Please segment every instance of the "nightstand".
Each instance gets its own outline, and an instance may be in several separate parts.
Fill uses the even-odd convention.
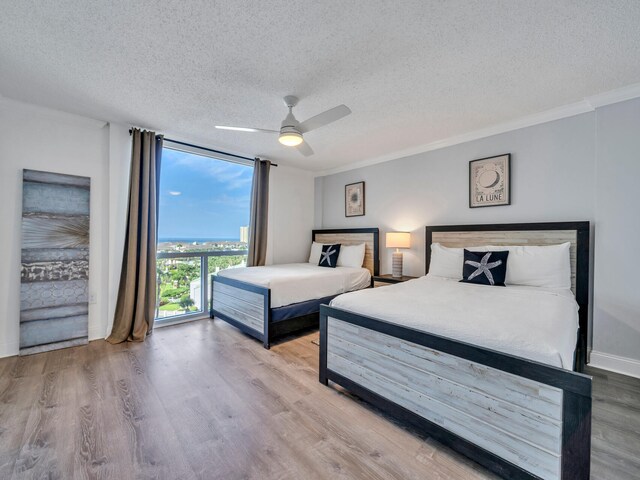
[[[384,275],[377,275],[372,277],[373,288],[375,288],[403,282],[417,278],[417,277],[410,276],[394,277],[390,274],[386,274]]]

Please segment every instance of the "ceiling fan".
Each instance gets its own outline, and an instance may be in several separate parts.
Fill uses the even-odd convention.
[[[295,147],[305,156],[313,155],[313,151],[309,145],[304,141],[303,134],[321,127],[338,120],[350,114],[351,110],[346,105],[340,105],[312,117],[302,122],[298,121],[293,114],[292,109],[298,104],[298,98],[294,96],[284,96],[284,103],[290,111],[282,122],[280,130],[273,130],[257,128],[227,126],[219,125],[214,127],[218,129],[249,132],[275,133],[279,134],[278,140],[282,145]]]

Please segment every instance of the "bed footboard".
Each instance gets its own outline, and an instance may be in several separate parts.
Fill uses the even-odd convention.
[[[320,312],[320,381],[326,385],[330,379],[389,413],[412,424],[440,441],[506,478],[589,479],[591,423],[591,380],[588,376],[463,343],[323,305]]]
[[[211,305],[210,316],[219,318],[233,325],[242,331],[262,341],[265,347],[269,349],[269,339],[270,289],[229,278],[218,276],[211,276]]]

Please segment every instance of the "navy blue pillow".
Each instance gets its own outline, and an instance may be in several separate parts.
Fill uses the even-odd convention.
[[[318,265],[324,267],[334,268],[337,266],[337,262],[341,246],[341,244],[332,244],[328,245],[323,245],[322,251]]]
[[[478,252],[473,252],[465,249],[464,252],[463,278],[460,282],[496,286],[505,286],[505,282],[507,265],[508,251]]]

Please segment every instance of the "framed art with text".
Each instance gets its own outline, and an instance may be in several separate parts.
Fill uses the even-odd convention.
[[[511,201],[510,180],[510,166],[511,154],[505,154],[497,156],[474,160],[469,162],[469,207],[473,208],[493,206],[510,205]]]
[[[365,215],[365,185],[364,181],[346,185],[345,188],[345,217],[361,216]]]

